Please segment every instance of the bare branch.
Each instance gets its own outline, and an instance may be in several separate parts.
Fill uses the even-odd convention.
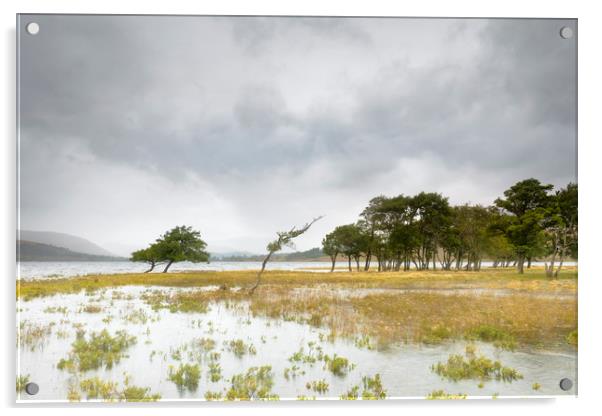
[[[260,283],[261,276],[265,269],[267,263],[273,254],[281,250],[283,246],[292,247],[293,245],[292,240],[306,232],[312,225],[324,216],[320,216],[315,218],[310,222],[307,223],[302,227],[298,229],[296,227],[292,227],[289,231],[279,232],[276,233],[278,237],[277,240],[270,242],[267,246],[268,255],[263,259],[262,267],[258,273],[256,281],[249,291],[251,295],[252,295]]]

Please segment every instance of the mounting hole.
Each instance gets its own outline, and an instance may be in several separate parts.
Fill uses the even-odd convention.
[[[565,26],[560,29],[560,36],[564,39],[569,39],[573,37],[573,31],[571,27]]]
[[[564,391],[568,391],[569,390],[573,387],[573,383],[571,379],[567,378],[562,378],[564,379],[561,379],[559,384],[560,388]]]
[[[30,382],[25,385],[25,392],[30,395],[36,395],[39,391],[39,387],[36,383]]]
[[[36,35],[39,33],[40,27],[38,23],[34,22],[31,22],[26,25],[26,31],[31,35]]]

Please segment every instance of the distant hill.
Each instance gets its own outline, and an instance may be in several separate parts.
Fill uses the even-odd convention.
[[[210,253],[211,259],[212,260],[220,260],[224,259],[237,257],[238,258],[245,258],[250,257],[257,256],[257,254],[245,251],[230,251],[226,252],[222,252],[216,253],[212,252]]]
[[[329,261],[329,258],[324,254],[320,248],[313,248],[304,252],[282,253],[277,253],[272,256],[271,261]],[[212,256],[212,260],[229,261],[263,261],[265,254],[260,255],[256,254],[250,254],[248,255],[218,256]]]
[[[66,248],[36,242],[21,240],[17,240],[17,260],[20,261],[114,261],[125,260],[124,258],[109,256],[95,255],[73,251]]]
[[[98,256],[107,256],[114,257],[114,255],[108,251],[90,241],[83,238],[68,234],[55,232],[50,232],[23,230],[17,230],[17,240],[39,243],[52,246],[59,248],[64,248],[74,252]]]

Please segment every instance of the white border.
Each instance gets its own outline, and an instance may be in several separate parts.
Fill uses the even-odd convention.
[[[579,367],[579,399],[559,397],[555,399],[531,400],[500,399],[496,401],[481,400],[432,402],[407,400],[401,401],[343,403],[339,402],[225,403],[178,403],[178,412],[195,413],[205,410],[215,414],[281,414],[284,409],[291,414],[338,412],[362,414],[372,410],[392,415],[410,409],[435,414],[507,414],[515,409],[544,412],[549,415],[587,412],[601,406],[597,402],[602,371],[599,355],[601,331],[594,323],[601,314],[602,278],[598,270],[600,223],[597,213],[600,206],[600,142],[602,135],[598,102],[602,94],[600,79],[602,68],[599,46],[602,42],[600,18],[595,2],[525,0],[487,1],[470,0],[405,2],[401,1],[317,0],[253,0],[196,1],[192,0],[129,0],[80,1],[72,0],[5,0],[0,2],[4,49],[2,71],[5,92],[1,111],[4,130],[2,155],[3,225],[1,256],[4,267],[4,335],[2,345],[5,360],[1,377],[2,405],[12,407],[8,412],[40,413],[39,406],[14,407],[14,381],[15,337],[14,332],[15,220],[15,181],[15,13],[49,13],[218,14],[341,15],[499,17],[558,17],[579,19],[579,170],[581,233],[579,300],[580,341],[579,356],[581,363],[588,363]],[[108,406],[114,411],[124,411],[145,415],[163,415],[166,408],[175,407],[174,403],[149,405]],[[48,404],[47,414],[80,413],[82,405]],[[107,405],[92,404],[84,407],[89,414],[106,414]]]

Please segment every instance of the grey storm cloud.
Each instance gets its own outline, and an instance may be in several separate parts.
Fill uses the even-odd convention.
[[[574,20],[312,18],[22,15],[21,26],[34,19],[42,27],[38,36],[20,35],[19,65],[20,127],[20,226],[25,229],[61,231],[87,237],[122,255],[146,242],[173,225],[186,223],[201,229],[212,250],[229,249],[261,250],[275,231],[323,214],[327,217],[298,243],[304,249],[319,245],[323,233],[336,225],[354,220],[368,200],[375,195],[435,191],[444,193],[454,203],[474,202],[488,204],[514,181],[533,176],[561,187],[576,179],[576,39],[561,39],[559,29],[566,25],[577,28]]]

